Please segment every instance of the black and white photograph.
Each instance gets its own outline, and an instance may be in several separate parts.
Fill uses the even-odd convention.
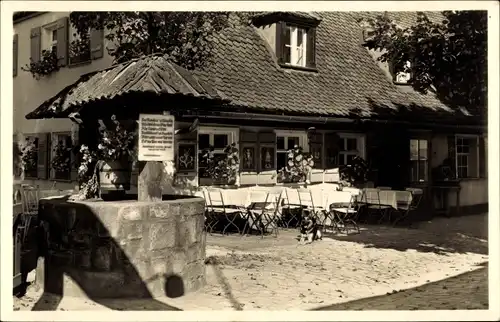
[[[258,312],[244,320],[340,320],[351,311],[371,311],[358,319],[463,320],[468,312],[475,319],[500,319],[498,301],[498,225],[498,73],[498,3],[490,1],[461,2],[371,2],[365,1],[312,3],[272,2],[172,2],[125,1],[53,2],[6,1],[2,7],[2,39],[2,83],[12,81],[12,87],[2,85],[2,236],[2,261],[14,271],[2,272],[2,315],[16,321],[32,311],[96,311],[98,320],[104,311],[181,311]],[[225,320],[223,315],[204,313],[195,319]],[[84,320],[86,315],[75,312],[67,318]],[[391,312],[416,311],[403,317]],[[232,321],[243,319],[243,315],[229,315]],[[12,196],[10,192],[10,163],[12,167]],[[165,319],[175,319],[181,315],[167,314]],[[12,164],[8,148],[12,137]]]

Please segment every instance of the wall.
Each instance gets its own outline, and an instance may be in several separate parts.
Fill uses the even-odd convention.
[[[69,67],[67,66],[54,73],[39,80],[34,79],[30,73],[20,69],[30,63],[30,33],[32,28],[39,27],[48,24],[68,15],[69,17],[69,12],[49,12],[20,22],[14,25],[14,34],[18,34],[18,73],[13,79],[14,94],[13,105],[13,112],[14,116],[13,125],[14,133],[40,133],[47,132],[70,131],[71,123],[70,119],[30,120],[25,119],[25,115],[35,109],[46,100],[52,97],[65,87],[78,80],[81,75],[94,71],[109,67],[112,63],[112,59],[104,49],[104,57],[99,59],[94,60],[90,63]],[[71,27],[70,32],[70,37],[74,32]]]
[[[461,188],[460,195],[460,202],[461,206],[468,206],[488,203],[488,178],[471,178],[469,179],[462,179],[460,183]],[[431,169],[434,167],[439,166],[448,155],[448,148],[447,135],[435,135],[432,140],[432,155],[430,167]],[[452,206],[456,203],[456,193],[450,193],[448,197]],[[485,140],[485,151],[487,151],[487,140]]]
[[[270,25],[262,26],[256,29],[261,36],[265,39],[270,48],[275,55],[276,51],[276,24],[272,24]]]

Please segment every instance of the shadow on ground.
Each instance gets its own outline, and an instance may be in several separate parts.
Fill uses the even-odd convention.
[[[451,253],[471,253],[488,255],[488,246],[487,237],[488,233],[487,214],[482,214],[456,218],[436,218],[428,222],[422,222],[415,225],[417,229],[411,228],[396,228],[379,225],[361,225],[361,234],[342,235],[331,233],[325,233],[325,237],[343,241],[353,242],[363,244],[368,248],[384,248],[402,251],[412,249],[422,252],[432,252],[441,255],[445,255]]]
[[[348,302],[330,305],[314,309],[314,311],[325,310],[466,310],[464,309],[472,310],[476,309],[487,310],[489,306],[488,303],[488,265],[484,263],[479,266],[486,266],[479,269],[442,280],[406,290],[398,291],[396,290],[385,295],[361,299]]]
[[[106,227],[92,211],[89,207],[81,204],[71,206],[78,207],[77,211],[63,216],[54,211],[40,210],[38,215],[46,230],[39,237],[39,242],[45,246],[40,249],[37,255],[43,257],[43,276],[36,277],[42,279],[44,293],[37,301],[32,310],[57,310],[63,296],[65,279],[70,278],[83,292],[90,300],[113,310],[123,310],[124,304],[118,298],[127,298],[127,310],[149,310],[166,311],[179,309],[154,299],[148,288],[129,258],[125,252],[111,236]],[[163,289],[167,297],[178,297],[184,295],[184,286],[182,278],[176,275],[154,276],[155,279],[162,279]],[[89,255],[89,245],[93,245],[92,252],[101,251],[103,247],[112,250],[109,256],[102,256],[98,264]],[[56,202],[64,203],[68,198],[53,199],[44,207],[51,207]],[[115,293],[120,295],[112,297]]]

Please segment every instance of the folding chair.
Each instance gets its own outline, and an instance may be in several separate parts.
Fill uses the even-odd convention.
[[[385,190],[392,190],[392,187],[384,186],[379,186],[375,189],[379,189],[380,191]]]
[[[23,230],[22,239],[23,243],[27,241],[28,236],[32,221],[37,218],[39,209],[40,191],[38,186],[23,185],[21,187],[22,213],[20,226]]]
[[[282,205],[282,209],[288,209],[289,218],[287,219],[283,218],[283,225],[287,228],[289,228],[291,223],[295,221],[297,225],[300,221],[301,212],[297,210],[301,209],[300,198],[297,189],[284,188],[283,192]]]
[[[214,228],[218,225],[220,220],[220,216],[216,213],[213,211],[213,207],[211,201],[211,200],[206,189],[202,190],[205,201],[205,224],[204,222],[205,231],[212,235],[212,232]]]
[[[254,228],[260,232],[262,236],[264,232],[264,226],[262,220],[262,216],[263,214],[261,210],[265,205],[267,201],[267,191],[261,189],[250,190],[247,196],[247,201],[246,203],[248,208],[247,213],[248,214],[242,234],[245,234],[247,226],[250,232]]]
[[[354,218],[357,213],[357,211],[354,206],[354,196],[350,192],[344,191],[336,191],[329,195],[335,202],[329,205],[329,209],[330,217],[334,223],[334,227],[336,228],[338,232],[344,232],[348,235],[350,226],[355,232],[360,233],[359,227]]]
[[[308,212],[318,223],[320,219],[317,213],[319,211],[319,207],[315,207],[315,206],[311,190],[306,188],[298,188],[297,190],[299,198],[300,205],[302,209],[302,213],[301,216],[303,216],[305,212]]]
[[[393,226],[396,226],[397,223],[404,219],[408,218],[411,212],[417,210],[423,196],[423,190],[416,188],[408,188],[404,191],[397,191],[397,208],[401,213],[399,217],[394,221]]]
[[[272,190],[267,193],[265,206],[262,210],[262,214],[261,219],[263,225],[264,231],[268,231],[269,228],[271,228],[271,232],[274,231],[277,238],[278,234],[278,226],[281,219],[281,209],[280,205],[282,193],[282,191]]]
[[[222,191],[219,189],[214,189],[211,188],[207,189],[208,195],[210,201],[210,205],[211,211],[213,215],[225,215],[226,223],[222,231],[222,235],[224,235],[227,229],[231,226],[235,227],[239,234],[241,233],[240,227],[238,226],[237,221],[243,219],[242,213],[241,209],[236,208],[228,208],[224,202]]]

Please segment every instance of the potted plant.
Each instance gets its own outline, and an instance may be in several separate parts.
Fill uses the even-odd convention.
[[[367,182],[367,178],[369,170],[367,162],[362,158],[356,155],[349,164],[339,168],[340,180],[340,190],[345,186],[350,187],[359,187],[363,185]]]
[[[128,129],[116,119],[116,115],[112,115],[110,122],[105,123],[100,120],[101,126],[99,129],[99,137],[97,149],[93,150],[84,144],[80,148],[81,160],[78,172],[80,180],[81,191],[80,196],[85,199],[96,197],[100,192],[105,191],[125,192],[130,189],[130,183],[132,168],[132,164],[137,156],[136,149],[136,132]]]
[[[205,165],[205,173],[212,178],[212,180],[216,183],[239,186],[239,177],[238,173],[240,165],[239,156],[239,152],[236,146],[236,143],[232,143],[223,150],[224,154],[216,154],[213,147],[210,147],[203,150],[201,154],[201,163]]]
[[[21,67],[21,69],[32,74],[33,78],[40,79],[40,77],[47,76],[56,71],[59,70],[57,54],[55,50],[52,49],[48,50],[43,50],[40,61],[32,61],[30,58],[30,64],[25,66],[26,67]]]
[[[287,161],[286,166],[279,170],[278,171],[278,181],[285,183],[304,183],[309,184],[311,180],[309,180],[312,168],[314,166],[314,162],[313,157],[311,153],[307,153],[303,151],[302,147],[295,145],[294,148],[287,151]]]

